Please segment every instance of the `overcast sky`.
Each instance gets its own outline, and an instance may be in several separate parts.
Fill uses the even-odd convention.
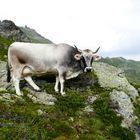
[[[140,0],[0,0],[0,20],[8,19],[14,21],[16,25],[21,26],[26,26],[33,28],[42,35],[55,43],[67,43],[71,45],[76,44],[80,49],[84,49],[88,48],[94,51],[98,46],[102,46],[101,47],[99,54],[105,57],[107,56],[112,57],[117,57],[121,56],[128,59],[135,59],[140,61]]]

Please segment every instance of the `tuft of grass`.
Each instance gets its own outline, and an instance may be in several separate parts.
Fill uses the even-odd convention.
[[[65,96],[67,97],[60,96],[57,98],[56,107],[58,109],[63,113],[69,116],[74,116],[78,110],[79,111],[81,108],[85,107],[85,98],[78,93],[72,90],[69,90],[67,95]]]
[[[139,97],[134,101],[133,105],[134,103],[135,110],[134,111],[136,115],[138,118],[137,122],[138,121],[137,123],[140,125],[140,97]]]

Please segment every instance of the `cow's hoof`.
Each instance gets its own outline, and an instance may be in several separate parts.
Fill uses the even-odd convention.
[[[34,89],[34,91],[38,92],[42,92],[44,90],[42,89]]]
[[[59,91],[59,89],[54,89],[57,94]]]
[[[23,96],[23,93],[15,93],[19,96]]]
[[[61,92],[62,97],[63,96],[66,96],[66,93],[65,92]]]

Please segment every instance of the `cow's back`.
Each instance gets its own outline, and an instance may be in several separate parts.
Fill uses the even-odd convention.
[[[74,48],[73,47],[69,45],[65,44],[48,44],[32,43],[28,43],[18,42],[14,42],[14,43],[10,45],[10,49],[14,49],[15,51],[19,51],[26,52],[32,55],[36,54],[36,57],[45,54],[43,55],[48,54],[46,55],[50,57],[53,56],[60,57],[69,53],[70,50]]]

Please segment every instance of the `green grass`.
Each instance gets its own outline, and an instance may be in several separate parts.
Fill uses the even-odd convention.
[[[12,40],[4,38],[5,37],[0,36],[0,45],[3,46],[7,46],[8,45],[9,46],[11,44]]]
[[[57,110],[58,110],[64,114],[68,116],[75,116],[75,114],[76,114],[78,110],[83,109],[81,108],[85,107],[85,102],[86,102],[84,97],[83,96],[79,96],[81,95],[77,92],[70,90],[68,91],[69,95],[68,93],[67,97],[59,96],[58,101],[57,99],[56,106]]]
[[[139,97],[134,101],[135,113],[138,118],[136,123],[140,126],[140,97]]]
[[[135,83],[131,83],[136,89],[140,88],[140,84]]]
[[[134,135],[131,131],[120,126],[122,118],[116,116],[116,114],[110,109],[109,104],[109,91],[106,91],[97,86],[85,87],[82,90],[78,89],[71,89],[66,86],[67,95],[64,97],[60,96],[60,94],[54,93],[53,88],[54,83],[48,83],[45,87],[48,92],[54,95],[58,99],[54,106],[47,106],[33,103],[26,95],[29,91],[24,91],[25,93],[24,97],[24,101],[18,100],[14,103],[0,102],[0,136],[2,140],[11,140],[26,139],[35,140],[39,139],[50,140],[105,140],[125,140],[127,137],[127,140],[131,140],[136,139]],[[86,101],[88,96],[94,95],[98,94],[101,96],[91,105],[94,109],[94,112],[88,113],[84,111],[85,106],[87,105]],[[41,115],[38,114],[38,110],[42,110],[43,114]]]
[[[8,48],[13,41],[9,39],[7,39],[3,37],[0,36],[0,60],[4,61],[8,59],[6,57]]]

